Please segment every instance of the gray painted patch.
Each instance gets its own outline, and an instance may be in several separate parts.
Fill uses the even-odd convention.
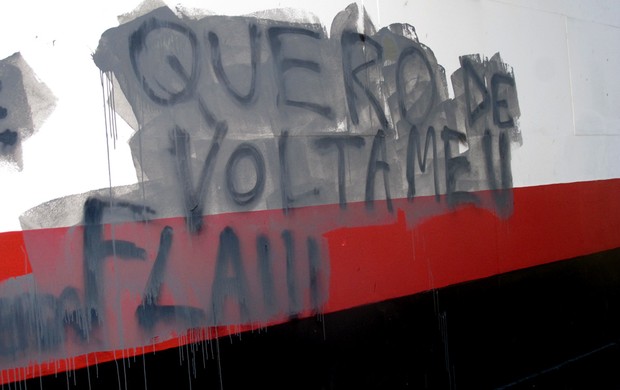
[[[317,204],[383,199],[445,194],[456,204],[473,201],[473,197],[459,193],[512,187],[509,156],[510,144],[522,142],[517,127],[519,110],[514,74],[498,55],[488,59],[468,55],[461,58],[462,67],[451,76],[456,98],[449,99],[447,79],[430,48],[419,42],[413,26],[397,23],[377,32],[363,10],[364,32],[358,32],[360,8],[354,4],[335,16],[329,33],[318,23],[287,22],[252,16],[209,16],[179,19],[169,8],[161,7],[104,33],[94,59],[100,70],[113,74],[132,108],[139,129],[130,142],[138,175],[157,188],[157,198],[166,200],[166,205],[155,205],[156,210],[168,210],[165,216],[186,215],[189,221],[203,215],[232,211],[295,207]],[[265,163],[261,194],[242,204],[230,198],[230,159],[242,142],[248,142]],[[360,147],[319,148],[317,140],[334,134],[363,139]],[[373,147],[381,147],[379,159],[372,163]],[[510,201],[496,204],[500,209],[510,209]],[[460,154],[458,143],[466,144],[468,151]],[[183,151],[178,145],[183,133]]]
[[[45,84],[39,81],[32,70],[18,52],[0,61],[0,159],[19,170],[23,168],[21,143],[36,132],[54,109],[56,100],[52,93]]]
[[[82,269],[81,278],[60,274],[67,288],[57,289],[63,282],[45,274],[57,293],[20,296],[0,303],[8,319],[22,312],[38,316],[42,310],[50,310],[50,334],[36,335],[31,318],[10,326],[23,330],[27,345],[9,344],[5,351],[31,349],[40,341],[52,348],[63,343],[64,318],[69,318],[80,339],[76,348],[81,351],[101,348],[96,344],[81,343],[96,333],[118,331],[119,339],[111,338],[107,349],[143,344],[149,337],[171,330],[182,331],[195,326],[269,321],[274,313],[295,317],[305,311],[319,312],[329,296],[330,261],[324,234],[331,228],[387,223],[396,219],[396,198],[410,225],[468,203],[490,209],[503,218],[512,213],[511,145],[522,141],[517,126],[519,111],[515,76],[498,54],[488,59],[473,55],[461,56],[461,68],[450,77],[455,99],[449,98],[447,77],[430,48],[419,42],[414,27],[400,23],[378,30],[355,4],[335,16],[329,32],[311,18],[307,22],[270,19],[267,15],[287,15],[284,11],[251,16],[178,17],[169,8],[159,8],[140,16],[132,15],[121,26],[105,31],[93,59],[108,82],[105,106],[114,110],[112,85],[118,85],[132,111],[137,131],[129,143],[141,183],[123,188],[111,188],[49,202],[25,213],[21,222],[26,228],[80,224],[66,233],[66,263],[72,271]],[[47,254],[34,236],[25,238],[34,268],[47,263]],[[277,208],[283,212],[254,227],[243,212]],[[129,318],[120,318],[123,302],[117,297],[126,292],[141,299]],[[300,206],[334,204],[338,213],[312,214]],[[407,208],[418,196],[436,196],[424,209]],[[105,271],[108,263],[124,267],[112,277],[124,287],[119,291]],[[205,216],[238,211],[234,218],[223,214],[215,224]],[[103,330],[97,327],[116,315],[116,326]],[[480,190],[492,190],[493,196],[483,200]],[[163,218],[184,216],[184,223]],[[69,249],[78,240],[83,251]],[[131,229],[139,224],[149,235]],[[351,202],[363,204],[352,212]],[[134,222],[123,227],[115,223],[122,221]],[[363,31],[357,31],[361,12]]]

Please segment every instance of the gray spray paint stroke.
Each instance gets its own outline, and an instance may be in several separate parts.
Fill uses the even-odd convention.
[[[340,202],[345,191],[347,202],[369,200],[369,192],[378,199],[385,198],[385,185],[380,184],[382,172],[374,172],[375,187],[359,185],[373,179],[368,173],[369,157],[379,128],[385,135],[386,162],[389,166],[389,189],[391,198],[464,192],[512,187],[509,172],[501,176],[499,138],[509,141],[504,151],[521,138],[515,122],[519,115],[514,76],[498,55],[485,60],[472,56],[463,56],[464,66],[451,77],[456,99],[448,99],[447,81],[431,50],[419,42],[411,25],[392,25],[375,33],[371,21],[365,20],[366,36],[357,34],[358,8],[353,4],[334,18],[329,36],[322,25],[278,22],[254,17],[207,16],[200,19],[180,19],[167,8],[158,9],[105,33],[94,58],[101,70],[113,73],[133,109],[140,129],[131,142],[136,168],[147,179],[162,202],[149,205],[166,216],[186,215],[182,199],[193,192],[192,206],[199,204],[202,216],[224,212],[295,207]],[[251,141],[265,159],[264,194],[243,205],[231,200],[226,167],[230,156],[242,141]],[[438,164],[422,173],[418,162],[410,176],[415,182],[414,192],[406,171],[407,144],[414,125],[420,142],[425,141],[429,126],[434,129]],[[336,135],[363,136],[363,147],[316,148],[322,138]],[[183,131],[189,161],[175,159],[170,153],[176,129]],[[459,176],[453,187],[445,178],[445,146],[450,147],[451,162]],[[206,171],[204,166],[215,135],[225,125],[225,130]],[[466,143],[469,149],[458,157],[458,142]],[[346,155],[346,167],[338,167],[339,152]],[[466,110],[477,111],[473,122]],[[470,76],[464,89],[463,72]],[[246,183],[257,175],[250,170]],[[146,201],[155,202],[153,193]],[[498,208],[509,209],[509,203]],[[201,188],[200,175],[205,178]],[[495,94],[489,97],[493,85]]]
[[[446,202],[438,201],[435,209],[405,211],[410,225],[465,203],[474,203],[507,217],[511,211],[510,146],[521,139],[516,124],[519,113],[514,76],[498,55],[484,60],[472,55],[461,57],[462,67],[452,77],[455,99],[449,99],[446,75],[429,48],[418,42],[413,26],[398,24],[376,31],[369,19],[365,18],[363,35],[357,31],[359,8],[353,4],[335,17],[329,33],[317,23],[294,23],[255,17],[207,16],[199,19],[179,18],[167,8],[160,8],[104,33],[94,60],[102,72],[113,75],[132,108],[138,130],[131,143],[135,166],[144,181],[135,186],[102,190],[50,202],[28,212],[21,221],[31,227],[86,224],[88,215],[81,215],[82,207],[69,219],[59,215],[94,198],[113,200],[100,223],[143,220],[144,216],[131,211],[131,207],[150,210],[148,218],[187,216],[189,233],[219,237],[220,247],[216,257],[231,269],[240,268],[234,231],[242,226],[217,232],[193,224],[203,216],[235,211],[282,209],[288,215],[285,223],[267,227],[281,236],[268,239],[257,229],[256,244],[261,282],[294,297],[285,308],[274,303],[279,293],[264,289],[265,312],[257,311],[252,303],[241,307],[243,320],[267,321],[275,311],[293,316],[304,308],[297,299],[299,274],[287,273],[284,281],[275,282],[266,269],[274,259],[293,265],[296,259],[307,258],[309,270],[303,276],[318,272],[326,254],[319,239],[327,227],[390,223],[396,215],[389,200],[429,195],[445,195]],[[70,315],[87,341],[78,352],[97,350],[101,347],[89,341],[90,321],[69,286],[59,310],[60,317]],[[156,313],[150,305],[157,304],[165,257],[158,255],[140,313],[144,327],[149,328]],[[342,213],[303,221],[296,218],[295,207],[339,203]],[[217,304],[226,293],[236,295],[242,304],[249,294],[222,271],[221,284],[210,292]],[[200,313],[181,310],[173,314],[180,321],[166,330],[187,330],[183,318],[189,318],[191,325],[214,325]],[[161,238],[154,237],[146,245],[159,247],[159,255],[169,249],[168,240],[193,241],[163,228]],[[351,215],[345,211],[351,202],[365,202],[367,216]],[[488,189],[500,190],[490,203],[471,192]],[[327,300],[327,291],[313,291],[313,308]],[[51,335],[31,340],[53,344],[63,344]],[[30,252],[37,259],[36,242],[26,240]],[[165,278],[169,288],[176,289],[182,281]],[[376,207],[375,201],[384,199],[388,209]],[[459,143],[467,143],[468,151],[459,154]],[[86,305],[89,310],[99,305],[96,299]],[[126,252],[138,258],[139,247]],[[129,286],[139,294],[143,286]],[[222,317],[221,306],[212,312]],[[38,304],[39,311],[51,306]],[[269,251],[278,244],[279,253]]]
[[[226,124],[225,136],[209,169],[202,199],[202,214],[293,207],[340,202],[344,195],[347,202],[366,201],[369,159],[377,130],[383,127],[389,175],[389,189],[392,199],[449,193],[446,177],[443,131],[446,127],[464,135],[448,137],[452,156],[459,150],[458,141],[466,143],[468,150],[460,156],[469,167],[457,168],[458,180],[453,191],[460,192],[512,187],[507,165],[503,177],[500,165],[500,135],[508,152],[513,143],[522,143],[517,126],[519,109],[513,73],[498,55],[484,61],[478,56],[464,56],[468,72],[463,67],[451,75],[455,98],[449,99],[445,75],[430,49],[419,42],[412,26],[402,24],[392,25],[375,33],[371,21],[364,15],[364,24],[369,43],[364,51],[361,42],[351,42],[350,59],[343,60],[341,39],[343,31],[356,32],[359,15],[358,7],[353,4],[334,18],[329,37],[320,25],[278,22],[254,17],[209,16],[199,19],[180,19],[167,8],[160,8],[105,33],[94,58],[99,67],[113,76],[132,108],[133,118],[122,108],[118,110],[139,130],[130,141],[136,169],[141,182],[134,196],[126,194],[124,198],[147,203],[161,217],[186,215],[184,200],[188,192],[196,191],[215,132],[216,122]],[[240,144],[250,140],[266,161],[263,193],[242,206],[231,200],[226,169],[230,157]],[[157,21],[182,27],[196,37],[195,59],[190,55],[192,43],[176,30],[163,28],[148,34],[150,60],[137,58],[137,66],[156,98],[170,96],[171,91],[184,96],[168,105],[159,104],[146,95],[130,59],[129,39],[142,25]],[[302,64],[285,72],[284,81],[273,62],[273,47],[268,38],[270,28],[282,26],[310,31],[304,34],[272,34],[282,41],[280,57],[312,62],[316,65]],[[496,81],[499,122],[513,121],[513,126],[501,129],[493,121],[493,104],[488,96],[474,123],[470,123],[466,109],[473,111],[483,99],[477,81],[481,79],[489,93],[492,88],[491,78],[497,74],[507,76]],[[180,175],[178,162],[170,152],[175,128],[187,133],[189,145],[187,171]],[[76,219],[64,221],[63,214],[47,208],[46,212],[27,211],[28,226],[72,225]],[[363,147],[342,146],[325,147],[323,138],[337,136],[364,137]],[[359,83],[349,77],[348,85],[355,97],[347,98],[343,67],[352,68],[376,59],[379,45],[382,61],[376,61],[355,75]],[[224,76],[232,84],[227,88],[216,74],[213,55],[216,40]],[[435,149],[429,148],[426,163],[422,159],[429,127],[433,128]],[[249,189],[256,172],[250,170],[237,171],[239,183],[245,178]],[[463,73],[471,74],[472,68],[478,77],[469,77],[471,99],[468,106]],[[501,207],[488,206],[504,217],[510,214],[511,202],[503,202]],[[195,85],[185,83],[179,73],[190,73],[193,66],[196,70]],[[377,182],[374,194],[378,199],[385,199],[384,186]],[[283,131],[287,133],[286,155],[280,158]],[[175,58],[181,67],[172,67],[165,58]],[[289,103],[279,92],[283,80]],[[319,114],[320,108],[330,108],[331,114]],[[282,203],[288,193],[293,202]],[[251,70],[252,57],[256,64],[255,74]],[[375,176],[376,182],[383,181],[379,171]],[[407,150],[421,150],[415,157]],[[312,106],[301,107],[296,101]],[[417,138],[409,143],[411,133]]]
[[[21,171],[23,167],[21,144],[39,129],[55,107],[56,99],[47,86],[38,79],[19,52],[0,60],[0,159]]]

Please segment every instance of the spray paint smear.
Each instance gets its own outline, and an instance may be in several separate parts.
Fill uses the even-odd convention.
[[[430,48],[419,42],[413,26],[398,23],[377,31],[364,11],[352,4],[335,17],[329,32],[312,17],[287,23],[281,16],[273,20],[262,16],[178,16],[166,7],[155,9],[103,34],[94,59],[100,70],[117,83],[133,113],[132,123],[138,130],[130,142],[141,185],[147,182],[151,193],[140,191],[140,200],[167,217],[184,215],[192,231],[202,230],[202,216],[216,213],[280,208],[284,210],[311,205],[365,201],[371,207],[374,200],[446,194],[451,206],[479,202],[467,192],[490,189],[499,193],[494,209],[504,216],[511,215],[510,195],[501,191],[511,189],[510,146],[522,140],[516,123],[520,114],[513,71],[496,55],[489,59],[471,55],[461,57],[461,67],[452,77],[455,99],[449,99],[447,78]],[[118,109],[123,117],[128,117],[126,110]],[[459,144],[468,149],[461,154]]]
[[[180,17],[164,6],[126,19],[126,23],[105,32],[93,57],[102,77],[106,124],[109,138],[115,139],[116,94],[121,91],[132,112],[120,111],[137,129],[130,143],[140,183],[133,186],[105,189],[48,202],[25,213],[21,221],[28,227],[74,226],[44,232],[33,230],[24,235],[38,293],[19,295],[7,300],[0,321],[34,312],[39,323],[13,327],[22,344],[8,336],[2,365],[8,367],[31,358],[42,359],[137,347],[185,333],[190,328],[220,326],[257,326],[320,313],[330,302],[330,232],[340,229],[397,224],[409,227],[462,207],[483,208],[504,219],[513,213],[510,149],[521,141],[516,122],[520,114],[514,74],[497,54],[489,59],[468,55],[461,57],[461,67],[451,78],[455,98],[449,98],[447,77],[430,48],[419,41],[412,25],[397,24],[376,30],[364,11],[353,4],[335,16],[329,32],[315,18],[285,20],[286,11],[235,17],[217,15]],[[44,334],[33,333],[41,324],[50,331]]]

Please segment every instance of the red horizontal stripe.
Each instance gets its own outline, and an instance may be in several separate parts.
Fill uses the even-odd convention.
[[[324,235],[330,267],[329,297],[323,311],[327,313],[407,295],[520,269],[620,247],[620,179],[522,188],[514,189],[514,213],[504,220],[486,209],[469,206],[448,210],[443,199],[438,204],[433,197],[416,198],[413,203],[406,200],[394,200],[394,213],[386,212],[384,203],[376,202],[374,211],[368,212],[363,204],[349,204],[347,210],[340,210],[338,205],[317,206],[294,210],[293,215],[286,216],[279,210],[207,216],[209,229],[216,232],[228,225],[242,224],[260,230],[295,228],[296,224],[310,224],[308,231]],[[232,328],[216,327],[130,350],[92,353],[67,360],[62,359],[50,364],[33,365],[26,369],[5,370],[0,378],[3,383],[37,376],[172,347],[203,339],[251,329],[251,324]],[[50,245],[41,249],[52,258],[59,253],[62,260],[70,247],[76,257],[82,256],[79,235],[68,236],[71,227],[25,232]],[[116,232],[124,238],[147,233],[143,229],[158,231],[165,223],[180,232],[185,224],[182,218],[152,222],[148,228],[134,223],[119,227]],[[483,199],[492,199],[489,192],[477,194]],[[81,273],[73,276],[77,284],[82,281]],[[62,242],[65,237],[73,237],[74,242]],[[208,238],[209,247],[214,245],[214,238]],[[280,319],[266,324],[271,325],[286,319]],[[151,248],[148,256],[155,258]],[[241,233],[240,240],[247,238]]]
[[[447,214],[432,217],[409,229],[402,212],[396,222],[390,224],[338,229],[328,234],[332,270],[328,311],[334,311],[366,303],[375,302],[538,265],[620,247],[620,180],[609,180],[520,188],[514,189],[514,212],[507,220],[500,219],[488,211],[471,206],[461,208]]]
[[[31,266],[28,257],[23,238],[23,233],[20,231],[16,232],[10,232],[0,233],[0,255],[2,259],[0,270],[0,282],[10,278],[22,276],[32,272]]]

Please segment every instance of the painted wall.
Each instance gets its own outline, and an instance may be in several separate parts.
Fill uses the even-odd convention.
[[[224,3],[142,4],[116,3],[10,4],[5,14],[17,16],[0,28],[11,38],[0,43],[0,103],[2,176],[5,184],[0,217],[4,258],[0,284],[0,364],[3,383],[73,369],[186,344],[192,346],[230,334],[273,328],[309,318],[344,315],[350,310],[426,293],[619,248],[620,136],[616,106],[620,92],[615,70],[620,63],[616,51],[620,8],[611,2],[445,1],[380,4],[269,2],[240,6]],[[447,309],[434,312],[446,356],[453,357],[468,347],[448,347]],[[457,386],[455,362],[436,376],[450,387]],[[493,385],[529,375],[516,369]]]

